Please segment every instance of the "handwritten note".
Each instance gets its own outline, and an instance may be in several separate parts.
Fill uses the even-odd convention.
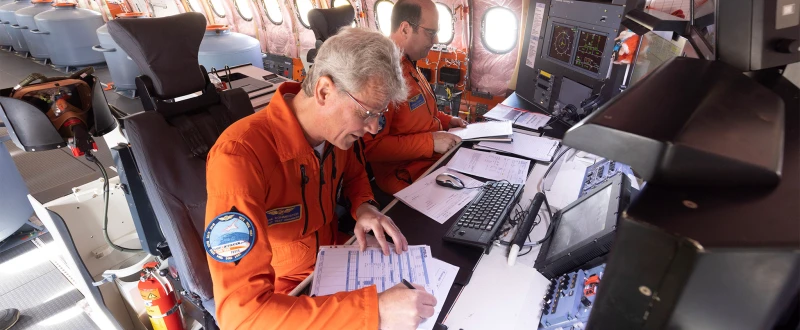
[[[456,190],[451,188],[440,186],[435,182],[436,176],[442,173],[447,172],[455,175],[464,182],[466,187],[476,187],[481,185],[482,183],[465,175],[460,175],[456,172],[445,167],[441,167],[427,176],[419,179],[408,187],[396,193],[394,196],[409,206],[423,214],[440,223],[444,223],[473,199],[478,193],[478,189],[466,189]]]
[[[489,119],[503,121],[510,121],[515,125],[531,129],[536,130],[548,124],[552,117],[544,114],[526,111],[522,109],[516,108],[501,104],[499,104],[490,111],[483,115],[484,117]]]
[[[513,184],[524,184],[527,179],[528,168],[530,164],[530,160],[500,155],[492,153],[473,150],[466,148],[460,148],[446,166],[452,169],[464,173],[474,175],[497,181],[502,180],[506,180]]]

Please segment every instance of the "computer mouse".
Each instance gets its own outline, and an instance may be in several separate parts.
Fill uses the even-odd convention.
[[[464,182],[456,176],[452,174],[448,173],[442,173],[436,176],[436,183],[441,186],[459,190],[465,188]]]

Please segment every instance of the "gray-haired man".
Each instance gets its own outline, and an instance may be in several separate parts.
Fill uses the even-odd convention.
[[[303,84],[283,83],[267,108],[233,124],[220,137],[208,155],[206,226],[211,238],[228,236],[235,230],[241,243],[232,247],[235,251],[225,250],[226,258],[220,258],[216,250],[210,249],[208,257],[217,308],[217,321],[223,329],[414,329],[422,319],[433,315],[436,298],[422,290],[412,290],[400,285],[378,294],[374,286],[322,297],[294,297],[286,295],[313,271],[319,246],[336,244],[337,227],[334,210],[338,191],[352,203],[351,213],[356,220],[355,234],[361,247],[366,245],[365,234],[372,230],[386,255],[390,251],[384,235],[392,236],[397,253],[408,248],[407,241],[391,219],[381,214],[375,205],[363,164],[363,157],[349,148],[364,134],[377,132],[379,119],[390,102],[404,101],[407,91],[400,68],[400,52],[392,42],[378,33],[360,29],[346,29],[325,42],[319,51],[314,65]],[[206,242],[205,246],[221,245],[225,242]]]

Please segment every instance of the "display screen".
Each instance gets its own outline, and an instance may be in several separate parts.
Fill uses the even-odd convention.
[[[573,62],[573,65],[588,71],[599,73],[607,36],[586,31],[581,30],[579,33],[578,43],[577,48]]]
[[[576,29],[572,27],[554,24],[550,41],[549,56],[555,59],[563,62],[569,64],[576,32]]]
[[[551,244],[547,253],[546,260],[570,248],[582,241],[593,236],[599,232],[603,231],[605,227],[613,185],[609,185],[605,188],[586,199],[574,207],[562,213],[560,219],[558,226],[555,230],[551,239]]]

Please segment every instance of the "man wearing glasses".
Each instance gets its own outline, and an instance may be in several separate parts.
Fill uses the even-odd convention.
[[[391,18],[392,33],[390,37],[403,53],[402,65],[403,75],[409,91],[405,101],[396,105],[390,105],[389,110],[385,115],[385,127],[377,134],[368,134],[364,137],[365,153],[373,171],[378,187],[386,193],[393,194],[408,186],[423,173],[445,153],[460,142],[460,138],[445,131],[452,127],[466,127],[466,121],[438,111],[434,94],[426,79],[416,68],[416,61],[425,58],[433,45],[437,43],[438,23],[438,12],[434,3],[430,0],[399,0],[394,6]]]
[[[337,221],[334,210],[339,193],[352,204],[351,213],[356,220],[355,234],[362,251],[366,245],[365,235],[372,230],[386,255],[390,248],[384,235],[390,235],[398,253],[408,248],[408,242],[391,219],[383,215],[373,204],[373,196],[364,168],[363,156],[351,149],[353,143],[368,133],[377,133],[380,118],[390,102],[404,102],[407,92],[400,66],[401,54],[395,45],[379,33],[360,29],[345,29],[323,44],[307,77],[302,84],[289,82],[282,84],[266,108],[235,123],[225,130],[208,155],[206,222],[202,245],[206,248],[216,305],[216,318],[221,329],[415,329],[421,320],[433,316],[436,299],[424,290],[410,290],[401,284],[378,294],[374,286],[327,296],[288,296],[289,292],[313,272],[319,246],[337,244]]]

